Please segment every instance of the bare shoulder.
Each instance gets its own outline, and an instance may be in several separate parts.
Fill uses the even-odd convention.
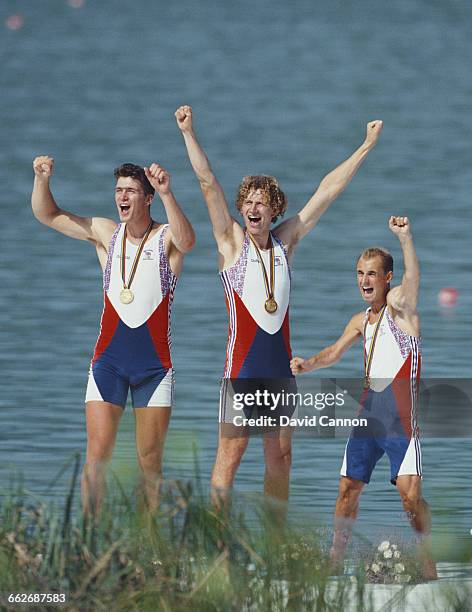
[[[171,269],[175,276],[179,276],[182,270],[185,255],[175,246],[173,239],[173,235],[169,224],[165,223],[166,224],[159,224],[157,228],[156,233],[160,232],[162,230],[164,231],[164,235],[163,239],[165,252]]]
[[[366,312],[362,311],[353,315],[348,324],[348,327],[352,329],[352,330],[356,330],[363,335],[363,331],[365,319],[365,313]]]
[[[416,307],[412,307],[408,303],[404,296],[400,286],[397,286],[390,290],[387,296],[388,311],[396,326],[408,335],[416,337],[420,337],[420,317]]]
[[[272,231],[272,232],[283,244],[285,248],[289,251],[293,250],[296,244],[293,239],[295,233],[295,229],[298,220],[297,217],[291,217],[286,219],[277,225]]]
[[[91,226],[93,241],[102,246],[108,249],[108,245],[118,225],[115,221],[107,218],[97,217],[91,217]]]
[[[220,271],[229,267],[235,264],[241,252],[245,238],[245,232],[243,228],[236,219],[232,218],[231,229],[223,236],[215,237],[217,243],[219,263],[218,263]]]
[[[342,334],[335,343],[334,347],[338,354],[338,358],[357,341],[363,336],[363,323],[364,313],[355,314],[350,320],[344,329]]]
[[[387,304],[391,314],[401,314],[401,316],[406,318],[414,316],[418,316],[416,305],[416,297],[413,303],[405,293],[402,286],[399,285],[392,288],[387,295]]]
[[[398,311],[403,311],[406,305],[405,298],[402,292],[400,284],[390,289],[387,295],[387,304],[391,310]]]

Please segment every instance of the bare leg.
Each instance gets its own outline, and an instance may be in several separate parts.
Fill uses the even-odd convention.
[[[342,476],[340,480],[338,496],[336,503],[334,518],[334,531],[332,547],[330,553],[330,559],[333,569],[336,569],[343,564],[346,549],[351,535],[353,525],[357,517],[359,505],[359,498],[364,486],[364,482],[348,477]]]
[[[86,462],[83,469],[81,484],[83,512],[98,516],[102,505],[105,492],[105,473],[106,467],[111,458],[116,438],[119,422],[123,412],[122,407],[108,402],[98,401],[91,401],[86,403],[86,419],[87,441]]]
[[[264,444],[265,467],[264,482],[264,494],[277,503],[270,506],[270,518],[275,528],[280,529],[284,525],[287,512],[287,504],[289,496],[289,486],[292,455],[291,450],[292,427],[284,427],[275,431],[271,431],[264,434],[263,440]]]
[[[146,503],[148,508],[152,511],[156,509],[158,502],[159,485],[162,477],[162,462],[165,440],[169,424],[171,412],[171,407],[146,407],[135,409],[136,433],[136,443],[138,460],[143,476],[143,486]]]
[[[396,485],[402,499],[403,506],[412,527],[415,532],[421,536],[421,541],[419,547],[419,552],[420,558],[423,568],[423,575],[425,579],[432,580],[437,579],[436,565],[432,557],[430,533],[431,525],[431,517],[428,505],[422,496],[421,491],[421,477],[416,475],[402,475],[397,477]]]
[[[285,518],[287,509],[286,504],[289,497],[289,486],[292,454],[291,451],[291,443],[292,431],[290,427],[283,427],[278,430],[266,433],[263,440],[264,444],[265,465],[264,484],[264,494],[284,503],[280,508],[279,518],[283,520]]]
[[[234,478],[243,455],[247,447],[249,439],[247,431],[242,431],[242,428],[227,424],[221,422],[219,430],[219,438],[217,454],[211,478],[212,496],[213,503],[218,507],[227,503],[230,490],[233,484]]]

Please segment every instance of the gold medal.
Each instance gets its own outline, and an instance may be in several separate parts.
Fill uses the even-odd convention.
[[[364,365],[365,373],[363,387],[366,390],[370,389],[371,381],[370,376],[370,372],[373,359],[374,350],[380,326],[387,304],[385,303],[382,308],[378,319],[376,325],[373,336],[372,338],[368,355],[367,356],[364,348]],[[364,330],[364,343],[365,341],[366,333],[368,321],[368,314],[365,319]]]
[[[123,284],[123,288],[120,293],[119,297],[121,304],[128,304],[132,303],[134,299],[134,295],[130,288],[135,275],[140,257],[145,243],[152,229],[153,223],[152,219],[140,243],[132,265],[131,271],[128,282],[126,284],[125,277],[126,244],[126,237],[127,233],[125,224],[123,233],[121,257],[121,273]]]
[[[120,302],[124,304],[128,304],[132,302],[134,299],[134,295],[132,291],[128,288],[123,288],[120,293],[119,298],[120,298]]]
[[[276,311],[278,307],[276,300],[272,297],[265,301],[265,309],[268,313],[273,314],[271,313],[277,312]]]
[[[278,306],[274,297],[275,287],[275,263],[274,248],[271,235],[269,235],[271,245],[270,250],[270,279],[269,279],[262,255],[256,242],[250,233],[249,236],[255,248],[262,271],[267,297],[264,303],[265,310],[270,314],[276,313]]]

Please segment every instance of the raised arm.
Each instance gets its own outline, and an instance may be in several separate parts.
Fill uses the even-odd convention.
[[[398,239],[403,253],[404,267],[404,272],[401,285],[394,287],[387,295],[387,301],[390,306],[399,313],[406,318],[416,317],[416,311],[418,298],[420,277],[420,271],[412,236],[410,223],[407,217],[399,217],[391,216],[389,220],[389,228]],[[413,336],[418,334],[408,330]]]
[[[242,229],[235,219],[230,215],[229,208],[222,189],[213,172],[208,159],[197,139],[193,128],[192,109],[188,106],[180,106],[175,113],[178,126],[182,133],[192,167],[198,179],[208,210],[213,229],[214,235],[220,250],[229,244],[233,246],[236,231],[242,235]]]
[[[34,216],[42,223],[61,233],[75,239],[91,241],[97,246],[106,246],[116,224],[111,220],[103,218],[90,218],[82,217],[61,209],[57,205],[51,192],[49,184],[54,168],[54,161],[52,157],[46,156],[39,156],[34,159],[33,166],[35,175],[31,201]]]
[[[378,120],[367,123],[367,131],[365,141],[351,156],[323,178],[314,194],[298,214],[281,223],[274,231],[290,249],[315,226],[321,216],[335,199],[342,193],[356,173],[368,154],[376,144],[383,126],[383,121]]]
[[[169,173],[156,163],[152,163],[149,168],[145,166],[144,171],[149,181],[159,196],[166,212],[170,233],[170,238],[174,246],[180,253],[184,254],[190,251],[193,247],[195,243],[195,235],[192,226],[178,203],[170,187],[170,177]]]
[[[362,312],[353,316],[345,328],[343,333],[334,344],[327,347],[318,353],[307,359],[299,357],[294,357],[290,362],[292,373],[296,375],[309,372],[316,369],[326,368],[338,362],[343,354],[361,337],[363,333],[362,329],[364,313]]]

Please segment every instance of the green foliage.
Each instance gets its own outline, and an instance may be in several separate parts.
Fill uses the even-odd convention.
[[[311,528],[302,532],[291,529],[284,521],[280,509],[265,503],[245,503],[244,513],[237,510],[239,503],[234,503],[231,509],[216,509],[204,493],[192,483],[168,482],[161,486],[159,509],[153,513],[142,509],[117,486],[114,495],[110,497],[97,520],[74,511],[79,467],[78,456],[74,465],[68,496],[61,507],[31,499],[19,486],[3,498],[0,510],[0,593],[67,593],[67,604],[60,609],[78,610],[201,611],[308,611],[367,610],[372,609],[365,591],[365,573],[361,559],[355,576],[334,579],[330,575],[327,547]],[[28,609],[47,610],[47,605],[30,605]],[[248,529],[256,523],[259,528]]]

